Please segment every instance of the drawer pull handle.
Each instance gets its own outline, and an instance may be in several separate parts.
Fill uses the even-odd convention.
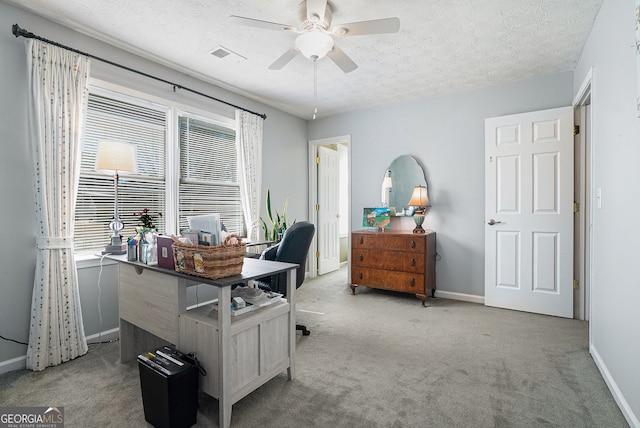
[[[362,246],[363,242],[363,237],[360,237],[359,240],[359,244],[361,244]]]
[[[359,259],[362,263],[363,259],[363,254],[360,254],[359,257]]]
[[[415,241],[412,240],[411,243],[411,248],[415,248],[416,244],[415,245]]]
[[[359,279],[362,279],[363,277],[363,275],[361,271],[359,274]]]
[[[411,267],[412,266],[415,266],[415,259],[412,258],[410,262]]]
[[[414,278],[411,278],[410,281],[410,286],[413,287],[415,286],[415,283]]]

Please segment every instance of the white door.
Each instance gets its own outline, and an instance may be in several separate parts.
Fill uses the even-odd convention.
[[[573,107],[561,108],[486,119],[485,128],[485,305],[564,317],[573,317]]]
[[[340,261],[339,220],[339,152],[319,145],[318,150],[318,232],[318,274],[321,275],[339,269]]]

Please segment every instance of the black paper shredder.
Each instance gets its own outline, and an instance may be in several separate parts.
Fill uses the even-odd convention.
[[[138,362],[145,420],[157,428],[175,428],[190,427],[196,423],[198,403],[198,369],[193,359],[170,346],[163,346],[150,351],[137,357]]]

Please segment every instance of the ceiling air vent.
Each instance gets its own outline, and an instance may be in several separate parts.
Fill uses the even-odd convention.
[[[246,58],[234,52],[229,49],[222,46],[217,46],[208,52],[213,56],[225,61],[237,63],[247,59]]]

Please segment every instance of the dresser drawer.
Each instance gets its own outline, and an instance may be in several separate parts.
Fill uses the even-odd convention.
[[[387,251],[364,249],[354,249],[352,252],[352,266],[358,266],[399,271],[424,273],[425,265],[425,257],[424,253],[417,253],[393,251]]]
[[[425,253],[425,235],[418,235],[410,234],[403,235],[388,233],[387,235],[384,232],[380,233],[352,233],[352,249],[374,249],[392,251],[400,251],[420,253]]]
[[[378,269],[359,268],[353,265],[351,279],[352,284],[361,285],[376,288],[380,288],[388,290],[418,294],[419,293],[425,293],[425,282],[424,275],[415,273],[401,272]]]

